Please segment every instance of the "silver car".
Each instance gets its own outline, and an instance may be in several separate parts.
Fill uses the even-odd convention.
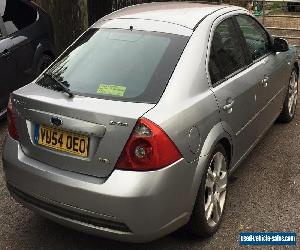
[[[224,213],[229,176],[240,164],[276,119],[286,122],[293,120],[297,101],[299,68],[296,49],[280,38],[273,38],[256,19],[243,8],[221,5],[182,3],[155,3],[139,5],[118,11],[99,20],[72,45],[35,81],[13,93],[8,106],[9,135],[5,144],[3,159],[7,185],[12,196],[26,207],[61,224],[82,231],[113,239],[138,242],[151,241],[185,226],[190,233],[203,237],[211,236],[217,229]]]

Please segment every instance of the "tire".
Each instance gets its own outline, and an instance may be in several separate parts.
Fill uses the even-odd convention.
[[[192,215],[190,220],[186,228],[189,233],[198,237],[207,238],[213,235],[217,230],[221,222],[224,212],[226,201],[227,188],[228,178],[228,162],[226,152],[224,148],[220,143],[215,148],[210,156],[209,160],[202,177],[198,193],[196,199]],[[221,190],[220,187],[225,191],[219,192],[219,206],[215,206],[214,194]],[[219,177],[215,177],[214,174],[218,172],[216,168],[218,162],[221,163],[221,169]],[[217,208],[219,208],[219,217],[218,215]],[[220,186],[215,183],[222,184]],[[207,212],[207,217],[206,214],[206,210]]]
[[[292,121],[295,116],[297,103],[298,97],[298,82],[299,76],[297,73],[296,69],[293,69],[289,81],[288,91],[287,92],[283,106],[283,108],[278,120],[283,123],[288,123]]]
[[[36,67],[36,76],[40,75],[53,61],[53,60],[49,55],[43,54],[42,53],[41,57],[40,57]]]

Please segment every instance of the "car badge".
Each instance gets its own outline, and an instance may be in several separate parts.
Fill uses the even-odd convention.
[[[63,122],[60,118],[56,117],[52,117],[51,119],[51,123],[56,126],[58,127],[62,125],[63,123]]]

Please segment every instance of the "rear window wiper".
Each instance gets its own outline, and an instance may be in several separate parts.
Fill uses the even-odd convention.
[[[61,87],[63,91],[64,92],[68,94],[70,98],[73,98],[74,97],[74,93],[64,84],[65,83],[59,80],[52,74],[48,72],[46,72],[42,75],[45,77],[48,77],[54,81],[55,81],[55,83]]]

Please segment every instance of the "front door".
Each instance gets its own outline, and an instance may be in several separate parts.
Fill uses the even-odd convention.
[[[237,24],[241,31],[250,57],[253,65],[256,69],[256,74],[252,76],[252,81],[257,83],[257,117],[254,125],[260,136],[264,132],[277,117],[281,110],[283,101],[287,91],[287,86],[289,79],[291,69],[285,53],[273,53],[269,34],[265,30],[257,20],[250,16],[246,15],[237,15],[236,20]]]

